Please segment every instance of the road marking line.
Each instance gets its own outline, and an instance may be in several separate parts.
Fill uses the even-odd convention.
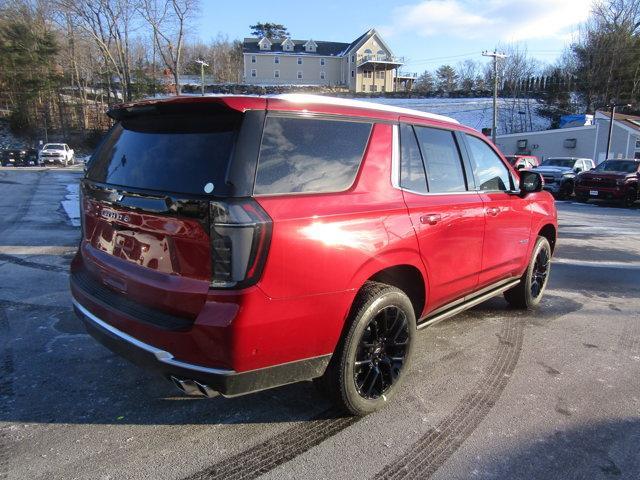
[[[0,247],[0,254],[11,255],[66,255],[75,253],[76,248],[71,246],[19,246],[5,245]]]
[[[640,269],[640,262],[621,262],[599,261],[591,261],[579,260],[560,258],[554,257],[552,261],[553,264],[560,264],[591,267],[608,268],[631,269]]]

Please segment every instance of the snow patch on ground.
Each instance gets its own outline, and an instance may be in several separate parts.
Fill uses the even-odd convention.
[[[72,225],[78,227],[80,226],[80,219],[79,196],[79,183],[74,183],[66,185],[67,193],[64,200],[61,201],[62,206],[64,209]]]
[[[388,105],[407,108],[451,117],[463,124],[478,130],[491,127],[492,121],[492,98],[366,98],[361,100]],[[522,131],[537,131],[550,129],[550,120],[537,114],[538,103],[531,99],[531,129],[530,129],[528,113],[523,112],[522,116],[518,115],[515,127],[519,126],[520,119],[522,122]],[[507,118],[510,104],[508,100],[498,98],[498,133],[502,135],[504,128],[503,119]]]

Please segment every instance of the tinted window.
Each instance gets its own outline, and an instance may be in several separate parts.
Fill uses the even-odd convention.
[[[466,191],[466,184],[459,153],[452,131],[415,126],[415,130],[425,165],[428,190],[433,193],[440,193]]]
[[[174,115],[140,116],[123,120],[112,129],[90,161],[87,176],[91,180],[115,185],[171,192],[199,194],[205,193],[205,185],[212,183],[214,195],[216,185],[223,185],[228,163],[241,116],[232,113],[217,115]]]
[[[491,191],[500,190],[504,191],[510,189],[510,176],[507,168],[497,154],[485,142],[474,136],[467,135],[467,139],[470,151],[470,159],[473,172],[480,190]]]
[[[371,130],[371,124],[342,121],[277,117],[269,116],[264,129],[254,190],[254,194],[271,194],[317,192],[334,192],[346,190],[351,186],[356,176]]]
[[[573,159],[551,158],[542,162],[542,166],[553,166],[570,168],[574,168],[575,160]]]
[[[633,161],[617,160],[608,160],[598,165],[595,169],[597,171],[613,171],[618,172],[631,173],[635,172],[638,168],[638,162]]]
[[[400,187],[420,193],[427,193],[427,187],[424,168],[417,141],[413,129],[410,125],[403,124],[400,128],[401,156],[400,163]]]

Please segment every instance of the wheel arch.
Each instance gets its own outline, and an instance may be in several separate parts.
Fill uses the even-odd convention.
[[[429,286],[427,273],[417,252],[405,250],[392,252],[382,257],[374,257],[361,268],[352,279],[351,287],[355,292],[353,303],[362,290],[367,281],[374,281],[391,285],[405,292],[413,305],[417,320],[421,317],[427,302]]]
[[[546,238],[550,244],[551,250],[552,255],[556,247],[557,234],[556,227],[551,224],[546,224],[538,231],[538,236],[542,236]]]

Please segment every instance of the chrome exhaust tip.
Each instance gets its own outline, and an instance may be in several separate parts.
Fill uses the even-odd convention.
[[[186,379],[181,379],[174,376],[170,376],[170,379],[175,386],[185,394],[189,396],[204,397],[214,397],[219,394],[207,385],[201,383],[194,380]]]

